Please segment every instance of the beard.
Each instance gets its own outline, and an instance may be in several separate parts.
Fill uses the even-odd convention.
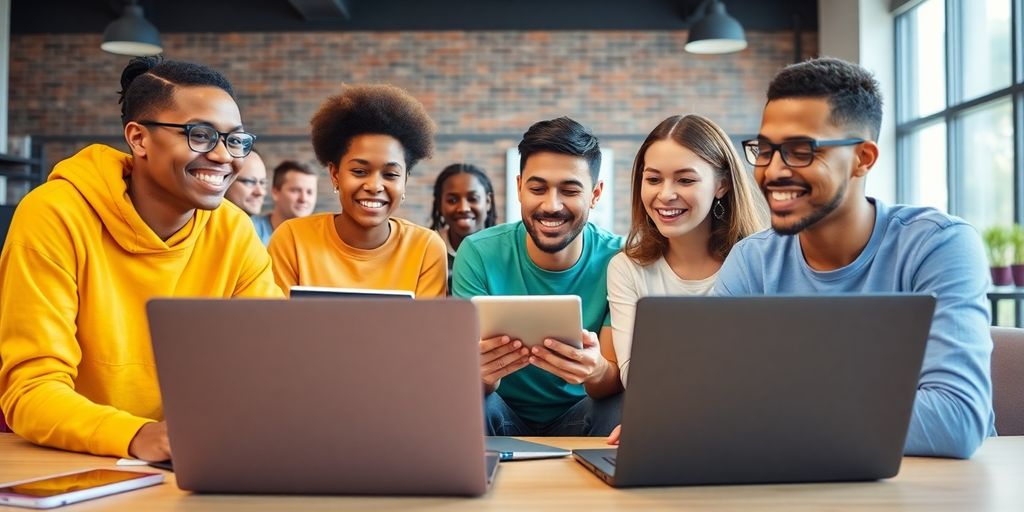
[[[848,183],[843,182],[829,202],[815,209],[806,216],[787,226],[783,226],[777,225],[773,218],[772,225],[772,229],[777,233],[781,235],[795,235],[823,219],[838,208],[842,201],[847,189]]]
[[[586,223],[586,218],[579,219],[567,212],[556,215],[535,215],[530,217],[530,222],[523,222],[527,232],[533,241],[537,248],[546,253],[551,254],[557,253],[564,249],[574,241],[582,231]],[[543,239],[534,225],[542,220],[564,220],[571,225],[571,229],[567,234],[561,238],[550,242]]]

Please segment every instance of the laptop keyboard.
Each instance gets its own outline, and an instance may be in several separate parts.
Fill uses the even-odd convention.
[[[608,463],[614,467],[616,464],[616,457],[614,456],[603,456],[602,458]]]

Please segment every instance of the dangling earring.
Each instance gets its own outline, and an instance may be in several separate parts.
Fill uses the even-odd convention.
[[[726,210],[723,204],[719,198],[716,198],[713,206],[712,211],[714,218],[718,220],[722,220],[725,216]]]
[[[401,196],[401,201],[404,201],[406,199],[406,195],[403,193]]]
[[[339,192],[338,186],[335,184],[333,188],[333,193],[336,194]]]

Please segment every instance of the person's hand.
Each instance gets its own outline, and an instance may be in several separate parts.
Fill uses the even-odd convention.
[[[162,461],[171,459],[171,453],[167,431],[167,427],[166,422],[153,422],[147,423],[141,427],[132,440],[129,447],[129,454],[136,459],[153,462]]]
[[[501,378],[521,369],[529,364],[529,351],[522,344],[521,340],[512,340],[507,336],[498,336],[480,341],[481,367],[481,376],[487,393],[493,392],[498,387]]]
[[[621,424],[616,426],[610,434],[607,439],[607,444],[612,445],[619,445],[620,438],[621,434]]]
[[[547,371],[561,378],[571,384],[583,384],[593,379],[598,378],[607,370],[609,363],[601,353],[600,345],[597,335],[584,329],[582,337],[583,349],[578,349],[554,339],[544,339],[544,347],[536,346],[532,348],[529,363]]]

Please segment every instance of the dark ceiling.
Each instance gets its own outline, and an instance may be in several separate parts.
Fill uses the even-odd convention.
[[[702,0],[311,0],[139,0],[146,16],[162,32],[215,32],[456,30],[672,30],[685,28],[685,18],[696,9]],[[101,33],[107,24],[117,18],[127,2],[123,0],[12,0],[11,34],[70,33]],[[724,0],[728,10],[748,30],[792,30],[797,23],[802,30],[817,30],[817,0]]]

